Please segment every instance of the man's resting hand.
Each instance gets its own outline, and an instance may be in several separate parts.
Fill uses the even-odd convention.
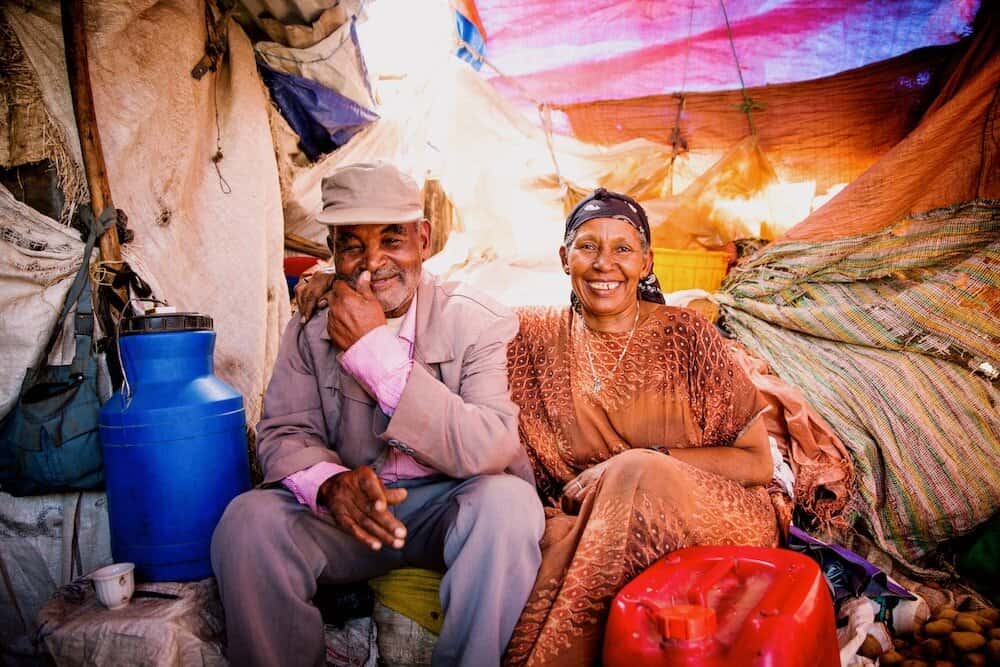
[[[408,492],[404,489],[387,489],[371,467],[362,466],[355,469],[339,473],[327,479],[320,487],[318,494],[320,502],[327,507],[336,526],[377,551],[386,543],[397,549],[403,548],[406,533],[406,527],[388,511],[388,507],[403,502]]]

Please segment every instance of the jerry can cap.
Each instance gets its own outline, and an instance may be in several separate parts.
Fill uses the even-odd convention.
[[[710,637],[715,633],[717,626],[716,614],[713,608],[696,605],[675,605],[661,608],[656,611],[655,615],[659,629],[665,640],[683,640],[690,641],[704,639]]]
[[[213,331],[213,319],[208,315],[192,312],[178,312],[176,313],[161,313],[150,315],[143,315],[133,316],[123,320],[121,324],[120,334],[125,335],[149,333],[198,331]]]

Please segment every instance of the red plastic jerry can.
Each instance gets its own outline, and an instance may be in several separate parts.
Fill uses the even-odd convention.
[[[613,602],[606,629],[603,657],[605,667],[684,666],[716,667],[840,667],[833,603],[826,582],[817,564],[803,554],[775,548],[721,546],[683,548],[661,559],[623,588]]]

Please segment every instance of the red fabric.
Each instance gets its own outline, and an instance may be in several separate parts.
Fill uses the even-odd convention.
[[[476,4],[475,0],[453,0],[452,3],[456,11],[460,13],[474,25],[485,41],[488,38],[483,25]]]

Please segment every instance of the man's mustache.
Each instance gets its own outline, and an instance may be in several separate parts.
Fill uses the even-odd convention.
[[[373,272],[370,279],[372,282],[400,276],[402,272],[394,268],[383,268]],[[354,289],[357,289],[357,283],[361,274],[367,269],[359,268],[349,275],[347,274],[337,273],[335,277],[336,280],[344,281]]]

